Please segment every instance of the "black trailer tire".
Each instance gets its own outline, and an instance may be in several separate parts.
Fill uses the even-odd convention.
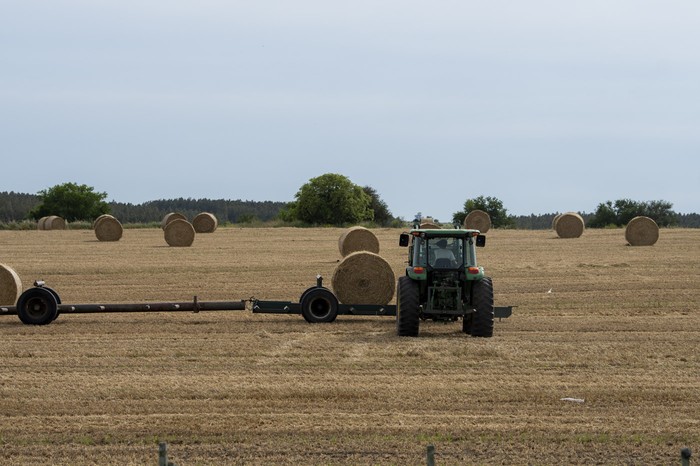
[[[494,298],[492,280],[490,277],[486,277],[481,280],[474,283],[472,287],[471,303],[477,313],[473,314],[473,319],[471,329],[471,335],[475,337],[492,337],[494,325]]]
[[[301,294],[301,295],[299,299],[299,303],[303,303],[306,295],[310,292],[319,288],[316,286],[308,288]],[[310,323],[314,323],[308,319],[307,314],[306,314],[302,312],[302,315],[305,320]]]
[[[16,308],[20,319],[24,324],[33,325],[45,325],[51,323],[56,317],[58,310],[58,304],[55,295],[50,291],[39,287],[35,287],[27,290],[21,294],[17,302]]]
[[[307,322],[312,323],[328,323],[332,322],[336,319],[338,311],[338,301],[335,295],[329,290],[325,288],[308,289],[302,296],[301,305],[302,315]]]
[[[419,312],[420,298],[419,285],[408,276],[403,276],[398,279],[397,289],[396,326],[398,336],[410,336],[414,337],[418,336],[419,330]]]
[[[54,297],[56,300],[57,304],[61,304],[61,300],[60,297],[57,292],[53,289],[49,287],[43,286],[42,288],[49,290],[54,296]],[[60,314],[60,310],[59,312],[57,309],[56,314],[53,320],[56,320]]]

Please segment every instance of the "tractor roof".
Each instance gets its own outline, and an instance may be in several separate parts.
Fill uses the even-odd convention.
[[[413,229],[409,232],[412,234],[418,233],[422,237],[426,238],[441,237],[464,237],[475,236],[480,234],[479,230],[471,229]]]

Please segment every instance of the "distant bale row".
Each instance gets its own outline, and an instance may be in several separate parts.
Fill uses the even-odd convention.
[[[193,227],[197,233],[212,233],[218,228],[218,220],[215,215],[207,212],[203,212],[194,217],[192,223]],[[187,217],[182,214],[177,212],[172,212],[165,215],[161,222],[161,227],[164,231],[169,223],[175,220],[183,220],[187,221]]]
[[[22,291],[22,284],[20,279],[16,272],[10,267],[4,264],[0,263],[0,305],[15,305]]]
[[[632,246],[649,246],[655,244],[659,238],[659,228],[656,222],[651,218],[644,216],[637,216],[628,223],[625,230],[625,237],[628,243]]]
[[[583,233],[585,228],[584,220],[578,213],[572,212],[568,212],[563,214],[558,214],[553,220],[552,228],[556,231],[557,235],[561,238],[567,239],[580,237]]]
[[[625,229],[625,238],[628,243],[633,246],[647,246],[655,244],[658,240],[659,236],[659,227],[653,219],[645,216],[639,216],[632,219],[627,225]],[[559,214],[554,217],[552,223],[552,228],[560,238],[577,238],[581,236],[585,229],[584,219],[578,214],[574,212],[568,212],[563,214]]]
[[[481,234],[489,231],[492,225],[491,220],[489,214],[481,210],[475,209],[468,213],[464,220],[463,224],[465,228],[479,230]]]
[[[47,216],[40,218],[37,222],[37,230],[65,230],[66,226],[66,223],[64,219],[58,216]]]

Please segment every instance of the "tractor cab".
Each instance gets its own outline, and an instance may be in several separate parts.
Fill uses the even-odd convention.
[[[399,242],[400,246],[409,247],[407,274],[416,280],[427,279],[426,271],[452,270],[457,271],[469,271],[473,275],[477,274],[478,268],[475,247],[483,247],[485,243],[485,236],[481,235],[478,230],[467,230],[463,229],[443,230],[414,229],[410,232],[402,234]]]

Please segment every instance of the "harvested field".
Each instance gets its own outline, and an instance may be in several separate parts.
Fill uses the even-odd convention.
[[[493,278],[497,305],[517,305],[512,318],[496,323],[493,339],[480,339],[463,336],[460,324],[422,323],[419,338],[398,338],[392,318],[339,316],[332,324],[308,324],[299,316],[253,315],[250,311],[185,313],[61,315],[53,324],[41,327],[23,326],[15,316],[0,316],[0,464],[157,464],[157,441],[168,441],[171,462],[183,464],[424,464],[425,446],[435,444],[437,464],[677,464],[681,447],[700,448],[700,230],[665,229],[653,248],[627,247],[623,230],[588,230],[578,241],[561,241],[553,231],[490,230],[486,248],[479,250],[480,262]],[[98,242],[90,230],[41,231],[0,231],[0,260],[14,269],[26,285],[41,278],[58,291],[65,303],[169,301],[243,299],[253,296],[263,299],[296,300],[321,272],[328,286],[337,262],[339,229],[245,229],[220,227],[215,235],[202,235],[190,248],[172,248],[163,243],[162,229],[132,230],[118,242]],[[398,277],[404,273],[406,249],[398,247],[398,229],[376,229],[383,255]],[[564,397],[583,398],[584,404],[561,401]]]

